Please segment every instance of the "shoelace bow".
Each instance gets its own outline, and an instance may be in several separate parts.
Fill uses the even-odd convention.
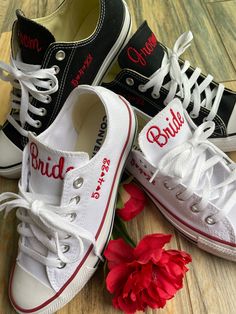
[[[69,217],[78,211],[73,205],[63,206],[54,206],[38,200],[33,200],[33,196],[30,192],[25,192],[20,188],[20,195],[18,194],[7,192],[0,195],[0,203],[5,202],[0,205],[0,211],[5,210],[5,216],[13,209],[17,208],[17,217],[21,222],[18,226],[17,230],[21,237],[19,243],[19,250],[41,263],[48,266],[61,268],[68,263],[73,263],[79,260],[84,255],[84,246],[83,239],[94,245],[94,253],[101,259],[103,258],[97,253],[96,240],[90,232],[69,221]],[[78,242],[78,247],[79,254],[72,259],[68,259],[64,253],[65,242],[68,237],[72,238]],[[55,257],[45,256],[40,253],[40,249],[34,249],[30,247],[37,247],[40,245],[42,251],[42,246],[55,255]],[[30,242],[31,246],[27,245],[27,241]]]
[[[176,42],[172,51],[169,50],[168,57],[166,53],[163,59],[161,67],[152,75],[150,79],[143,87],[143,91],[153,87],[152,94],[154,98],[159,98],[161,88],[164,87],[170,89],[164,103],[168,104],[178,94],[183,100],[183,105],[186,110],[192,100],[193,108],[190,114],[191,118],[198,118],[201,106],[211,110],[205,120],[212,121],[217,113],[224,90],[224,85],[220,84],[211,91],[210,85],[214,79],[211,75],[207,75],[200,84],[196,83],[201,73],[201,68],[196,68],[189,79],[185,72],[189,69],[190,65],[189,61],[184,61],[183,66],[179,63],[178,59],[190,45],[193,38],[192,32],[186,32],[179,37]],[[170,75],[171,81],[164,86],[163,85],[165,77],[169,74]],[[204,94],[203,101],[201,96],[204,91]]]
[[[30,103],[33,97],[43,103],[47,104],[50,103],[51,99],[50,95],[54,93],[58,90],[58,81],[55,75],[57,71],[53,68],[41,69],[39,65],[27,64],[11,58],[11,63],[10,65],[0,62],[0,78],[5,81],[9,81],[13,87],[11,103],[11,107],[14,111],[7,118],[9,122],[14,126],[21,135],[27,136],[28,132],[24,128],[26,123],[36,128],[41,126],[39,120],[35,120],[30,116],[29,112],[39,116],[45,115],[45,108],[36,108]],[[3,72],[9,73],[7,75]]]
[[[203,184],[201,180],[201,186],[203,186],[201,198],[196,204],[194,204],[196,210],[200,212],[205,210],[209,201],[212,201],[226,196],[223,209],[212,217],[216,222],[222,219],[231,209],[229,205],[236,197],[236,190],[231,184],[236,182],[236,165],[230,162],[227,156],[211,143],[207,140],[214,131],[215,124],[211,121],[207,121],[198,127],[195,131],[192,138],[168,152],[160,161],[157,168],[150,181],[151,183],[159,173],[166,175],[167,178],[165,182],[166,187],[171,190],[175,189],[187,177],[186,185],[187,187],[177,194],[178,200],[185,201],[192,197],[197,190],[200,180],[205,179]],[[230,167],[231,171],[230,174],[219,183],[215,185],[213,184],[212,180],[214,172],[214,168],[217,164],[222,162]],[[207,150],[212,149],[216,154],[209,158],[207,156]],[[232,188],[232,193],[230,196],[226,193]]]

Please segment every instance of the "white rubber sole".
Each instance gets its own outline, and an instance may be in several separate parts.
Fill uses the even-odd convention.
[[[188,240],[192,243],[199,247],[201,249],[207,252],[222,258],[232,261],[236,261],[236,247],[234,247],[221,243],[218,242],[208,238],[203,235],[198,233],[192,229],[183,224],[173,216],[159,203],[157,199],[156,199],[145,189],[146,192],[153,202],[157,207],[166,219]]]
[[[21,164],[18,165],[10,168],[2,169],[0,169],[0,176],[10,179],[19,179],[21,174]]]
[[[236,135],[232,135],[224,138],[210,138],[209,140],[215,145],[221,149],[222,151],[227,152],[231,152],[236,151]]]
[[[92,250],[91,250],[87,258],[76,275],[70,283],[60,295],[54,300],[40,310],[20,310],[16,308],[12,301],[12,305],[17,312],[17,313],[22,314],[30,313],[33,314],[52,314],[60,309],[71,301],[80,291],[93,275],[97,269],[99,260],[94,254]],[[107,244],[111,234],[114,220],[115,212],[115,207],[118,187],[119,185],[120,179],[125,168],[125,165],[129,154],[132,148],[134,140],[136,133],[136,118],[133,111],[131,109],[131,122],[132,124],[130,133],[129,140],[124,151],[118,168],[116,174],[116,179],[113,186],[109,205],[106,217],[100,234],[97,240],[98,251],[102,254]]]

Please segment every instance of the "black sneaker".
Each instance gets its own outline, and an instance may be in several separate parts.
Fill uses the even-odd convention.
[[[200,69],[191,67],[189,62],[178,58],[190,44],[193,37],[191,32],[185,33],[177,40],[172,51],[157,41],[156,37],[151,30],[145,21],[128,43],[119,56],[118,60],[120,71],[113,81],[107,76],[103,86],[127,98],[133,106],[149,116],[153,117],[160,111],[176,96],[182,99],[184,107],[186,108],[196,125],[200,125],[203,121],[210,120],[215,122],[215,131],[211,138],[212,142],[224,151],[236,151],[236,93],[213,81],[213,77],[209,75],[206,76],[202,74]],[[108,73],[111,77],[112,72]]]
[[[17,19],[13,26],[11,65],[0,63],[0,76],[4,79],[9,81],[13,84],[12,103],[12,111],[0,133],[0,175],[14,179],[20,175],[22,151],[28,140],[28,132],[30,131],[36,134],[43,132],[53,122],[71,91],[80,84],[98,85],[120,51],[126,45],[131,26],[131,19],[127,6],[123,0],[95,0],[91,1],[81,0],[65,0],[54,13],[48,16],[34,20],[29,19],[18,9],[16,13]],[[8,72],[9,76],[4,76],[3,72]]]

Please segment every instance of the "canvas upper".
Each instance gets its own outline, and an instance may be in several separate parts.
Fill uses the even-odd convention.
[[[169,103],[174,97],[178,97],[182,99],[183,105],[187,110],[196,125],[199,125],[206,120],[215,122],[215,128],[210,140],[224,151],[232,151],[236,150],[236,126],[235,122],[236,116],[236,93],[226,88],[221,84],[216,83],[211,75],[206,76],[201,73],[201,69],[191,67],[189,62],[180,59],[181,54],[188,48],[193,37],[191,32],[185,33],[178,38],[172,50],[169,49],[159,42],[155,35],[146,22],[144,22],[130,40],[120,54],[118,59],[119,69],[115,68],[106,78],[104,82],[104,87],[108,88],[122,95],[128,99],[132,105],[151,117],[153,117]]]
[[[180,100],[176,98],[152,119],[139,115],[139,137],[127,164],[127,171],[140,183],[163,214],[184,236],[199,247],[208,252],[236,262],[236,165],[218,148],[208,140],[214,131],[214,122],[208,121],[196,127],[185,110]]]
[[[22,175],[19,184],[19,194],[7,193],[0,195],[0,200],[5,202],[0,208],[12,209],[18,207],[17,216],[20,221],[18,231],[20,235],[19,248],[16,264],[11,277],[9,290],[11,302],[18,313],[54,313],[68,302],[79,292],[96,270],[103,251],[111,233],[115,209],[116,196],[120,178],[133,142],[135,134],[135,118],[131,107],[125,99],[101,87],[92,87],[83,85],[75,89],[68,98],[60,113],[50,127],[37,137],[30,133],[29,142],[26,146],[23,153]]]
[[[0,157],[0,175],[10,177],[18,177],[20,173],[22,151],[28,140],[28,132],[39,134],[48,128],[58,114],[71,91],[77,86],[81,84],[98,85],[108,69],[125,43],[131,26],[130,15],[124,0],[110,0],[74,1],[65,0],[55,12],[48,16],[32,20],[26,17],[22,11],[16,10],[17,19],[14,24],[12,35],[12,49],[11,66],[0,62],[0,77],[11,82],[14,87],[11,104],[12,110],[3,129],[0,133],[0,149],[5,152]],[[6,72],[10,73],[7,77],[3,74]]]

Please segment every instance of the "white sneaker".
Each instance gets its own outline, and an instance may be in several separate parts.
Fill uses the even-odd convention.
[[[236,165],[227,156],[206,139],[214,132],[214,122],[210,121],[204,123],[197,128],[192,123],[187,113],[183,108],[180,100],[174,99],[170,104],[149,122],[140,121],[141,131],[137,147],[132,153],[127,164],[127,169],[144,188],[166,218],[185,236],[200,248],[218,256],[231,260],[236,261]]]
[[[51,126],[37,137],[30,133],[29,142],[23,152],[22,176],[19,185],[19,195],[11,193],[5,193],[0,196],[0,201],[6,201],[0,208],[9,210],[18,207],[17,216],[21,222],[17,228],[20,235],[18,255],[16,265],[10,280],[10,299],[17,313],[53,313],[65,305],[79,292],[96,270],[99,260],[111,233],[113,222],[115,201],[119,182],[127,157],[131,149],[135,132],[135,119],[131,107],[123,98],[101,87],[81,86],[73,91],[67,100],[61,112]]]

